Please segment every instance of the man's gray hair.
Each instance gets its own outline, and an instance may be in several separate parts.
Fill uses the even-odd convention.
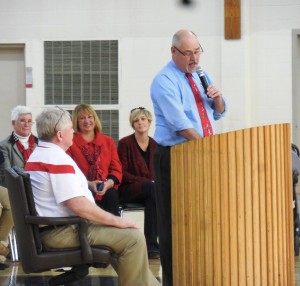
[[[17,121],[20,117],[20,116],[25,114],[29,114],[33,115],[32,114],[30,107],[26,106],[19,105],[15,107],[14,107],[12,111],[11,112],[11,120],[13,121]]]
[[[40,139],[43,141],[50,142],[59,130],[62,130],[67,127],[71,120],[69,112],[64,110],[60,108],[51,107],[44,110],[36,117],[36,127],[39,140]]]

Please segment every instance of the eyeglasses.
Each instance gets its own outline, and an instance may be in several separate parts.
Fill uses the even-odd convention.
[[[65,113],[67,112],[68,114],[68,112],[58,106],[54,106],[57,108],[61,111],[62,111],[61,115],[60,116],[54,127],[54,132],[57,132],[57,126],[60,121]]]
[[[19,123],[24,126],[27,124],[29,126],[31,126],[35,123],[33,121],[29,120],[30,121],[22,120],[18,120]]]
[[[177,47],[173,46],[177,51],[185,57],[189,57],[189,59],[192,55],[197,56],[203,53],[204,51],[201,45],[199,45],[199,48],[195,51],[194,52],[190,51],[183,51],[185,52],[180,51]]]
[[[136,110],[144,110],[147,108],[143,107],[136,107],[138,108],[134,108],[129,112],[132,113]]]

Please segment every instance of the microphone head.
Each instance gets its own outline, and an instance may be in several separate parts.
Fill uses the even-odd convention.
[[[200,66],[199,65],[196,69],[196,71],[200,79],[202,85],[205,91],[206,94],[207,92],[208,83],[204,73]]]
[[[202,72],[202,70],[200,66],[197,66],[196,71],[198,75]]]

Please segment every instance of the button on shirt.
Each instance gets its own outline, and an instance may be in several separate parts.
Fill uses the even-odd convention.
[[[199,135],[203,138],[203,131],[197,107],[195,101],[194,96],[187,77],[176,65],[174,61],[170,61],[155,77],[151,85],[151,97],[155,113],[156,123],[154,138],[157,143],[163,146],[171,146],[185,142],[188,140],[179,135],[178,131],[192,128],[196,130]],[[199,77],[195,71],[192,76],[200,91],[205,108],[215,135],[214,125],[214,121],[219,119],[225,115],[226,109],[226,101],[225,104],[225,111],[221,114],[214,111],[213,106],[213,100],[208,98],[200,82]],[[211,78],[206,74],[208,84],[211,84]]]

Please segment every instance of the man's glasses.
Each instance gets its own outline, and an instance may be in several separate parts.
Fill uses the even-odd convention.
[[[68,112],[58,106],[54,106],[57,108],[61,111],[61,114],[59,118],[54,127],[54,132],[57,132],[57,126],[60,121],[65,113],[69,113]]]
[[[136,107],[138,108],[134,108],[129,112],[132,113],[136,110],[144,110],[147,108],[143,107]]]
[[[22,126],[29,125],[27,126],[31,126],[35,123],[33,121],[29,120],[28,121],[24,120],[18,120],[18,121]]]
[[[189,57],[189,58],[193,56],[193,55],[196,56],[197,56],[203,53],[204,51],[201,45],[199,45],[199,48],[195,51],[194,52],[190,51],[185,51],[183,52],[177,48],[178,47],[173,46],[177,51],[185,57]]]

